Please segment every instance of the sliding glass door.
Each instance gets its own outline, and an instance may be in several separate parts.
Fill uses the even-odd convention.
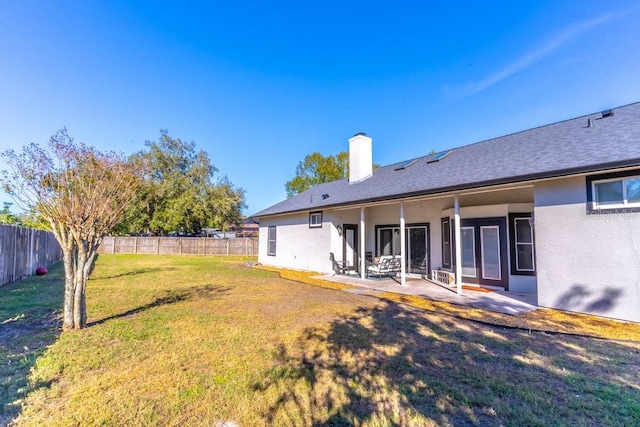
[[[423,275],[426,275],[430,267],[429,248],[429,224],[410,224],[405,227],[405,256],[407,273]],[[396,226],[377,226],[377,256],[390,255],[400,256],[400,227]]]

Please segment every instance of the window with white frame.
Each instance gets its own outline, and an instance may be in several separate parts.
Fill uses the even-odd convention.
[[[525,213],[519,214],[513,213],[509,215],[509,226],[511,254],[511,273],[515,275],[535,275],[535,249],[534,238],[533,219],[531,213]]]
[[[267,255],[271,256],[275,256],[276,254],[276,227],[274,226],[269,226],[268,229],[268,242]]]
[[[309,227],[312,228],[318,228],[322,227],[322,211],[319,211],[315,212],[311,212],[309,215]]]
[[[452,258],[451,235],[451,223],[449,218],[441,218],[442,238],[442,267],[448,269],[452,268]]]
[[[606,179],[591,179],[591,192],[594,209],[605,209],[635,207],[640,207],[640,174],[633,176],[625,176]]]

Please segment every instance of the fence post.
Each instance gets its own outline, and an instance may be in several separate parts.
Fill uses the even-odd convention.
[[[116,237],[112,237],[112,254],[115,254],[115,250],[117,238]]]
[[[12,228],[14,232],[14,241],[13,260],[12,277],[12,281],[13,283],[16,279],[15,280],[16,269],[17,247],[17,232],[18,228],[19,227],[16,226],[12,227]]]
[[[158,235],[157,242],[157,255],[161,254],[160,253],[160,238]]]
[[[226,242],[226,256],[229,256],[229,240],[227,237]]]
[[[178,237],[179,250],[179,254],[182,255],[182,238]]]
[[[137,245],[138,239],[136,235],[134,238],[134,254],[137,254]]]

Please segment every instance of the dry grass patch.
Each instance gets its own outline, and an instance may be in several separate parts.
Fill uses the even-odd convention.
[[[509,315],[482,309],[427,299],[423,297],[406,295],[388,292],[370,294],[378,298],[408,305],[430,311],[453,316],[464,319],[480,321],[494,325],[512,327],[529,330],[580,335],[620,340],[640,341],[640,323],[625,322],[589,315],[542,308],[531,312],[517,315]],[[354,286],[327,281],[313,277],[321,274],[265,267],[261,266],[262,269],[278,272],[281,277],[323,287],[337,289],[345,289],[356,288]]]
[[[88,286],[88,310],[92,327],[60,336],[36,362],[18,426],[119,425],[216,425],[227,420],[242,426],[283,426],[353,425],[357,426],[494,425],[640,425],[640,344],[523,331],[469,320],[449,313],[423,309],[284,279],[270,271],[244,267],[242,259],[110,255],[101,257]]]

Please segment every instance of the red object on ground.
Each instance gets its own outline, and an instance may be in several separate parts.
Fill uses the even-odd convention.
[[[38,267],[36,270],[36,275],[40,276],[45,275],[49,272],[48,271],[45,267]]]

